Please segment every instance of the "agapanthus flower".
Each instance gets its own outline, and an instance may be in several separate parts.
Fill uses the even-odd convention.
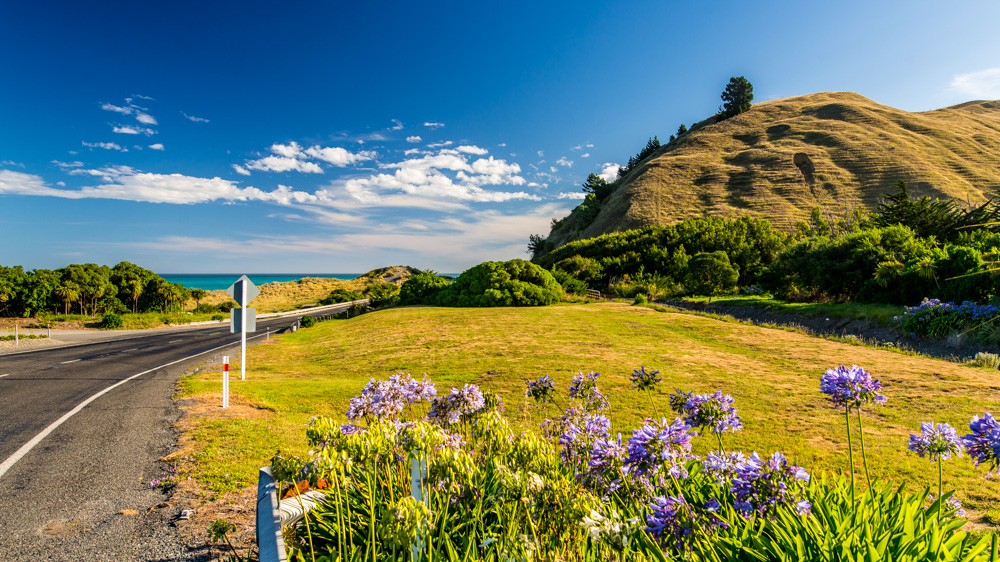
[[[908,449],[917,453],[921,458],[926,457],[930,460],[942,459],[947,461],[953,455],[962,456],[963,442],[958,436],[955,428],[946,423],[922,422],[920,435],[910,434]]]
[[[603,508],[609,512],[607,516],[596,510],[591,510],[589,514],[582,518],[581,526],[585,528],[595,542],[602,541],[616,548],[627,548],[630,538],[640,521],[638,517],[634,517],[623,520],[619,513],[609,506]]]
[[[586,414],[575,420],[569,421],[559,439],[560,455],[565,463],[575,465],[589,461],[590,455],[595,440],[608,437],[610,426],[610,421],[607,417],[600,414]]]
[[[737,475],[737,467],[746,462],[747,456],[743,453],[738,451],[726,454],[725,453],[713,451],[708,454],[702,464],[705,471],[717,484],[723,484]]]
[[[353,424],[342,424],[340,427],[340,431],[342,435],[351,435],[365,432],[365,428],[360,427]]]
[[[954,514],[960,517],[964,517],[966,514],[964,507],[960,500],[959,500],[954,494],[945,499],[945,508],[954,512]],[[927,499],[931,505],[936,501],[936,497],[932,494],[928,494]]]
[[[820,385],[821,391],[829,396],[835,406],[850,408],[869,404],[882,405],[887,402],[887,398],[879,393],[883,387],[878,379],[873,379],[871,374],[867,372],[862,368],[855,365],[850,368],[840,366],[834,369],[828,369],[821,378]]]
[[[572,378],[568,396],[572,399],[585,399],[589,389],[596,387],[597,381],[600,374],[592,371],[586,375],[582,372],[580,372]]]
[[[486,404],[483,394],[476,385],[465,384],[462,389],[452,388],[448,395],[440,396],[435,399],[428,414],[428,418],[443,425],[453,425],[458,423],[463,419],[468,419],[482,410]]]
[[[653,498],[647,518],[647,530],[662,548],[678,551],[682,553],[691,549],[697,531],[710,532],[716,528],[727,528],[728,524],[714,514],[722,506],[712,497],[702,507],[690,504],[680,492],[677,496],[658,496]]]
[[[369,418],[382,418],[396,420],[405,407],[424,400],[431,401],[437,392],[434,386],[425,376],[422,381],[415,381],[410,375],[402,373],[396,373],[386,381],[380,381],[373,379],[363,388],[360,395],[350,399],[350,405],[347,414],[348,419]]]
[[[697,458],[690,453],[693,437],[695,436],[690,427],[678,418],[672,423],[663,418],[658,423],[648,419],[642,428],[636,429],[627,444],[628,457],[624,467],[627,472],[643,477],[660,472],[664,465],[669,465],[666,470],[675,477],[687,477],[687,472],[684,464],[686,460]]]
[[[616,438],[610,437],[599,438],[594,441],[590,454],[590,459],[588,464],[587,481],[594,487],[603,492],[612,492],[621,486],[621,470],[628,453],[626,446],[622,442],[622,436],[619,432]]]
[[[537,403],[544,404],[553,400],[555,391],[554,382],[551,377],[547,375],[543,375],[537,379],[528,381],[525,396],[529,398],[533,398]]]
[[[633,388],[641,391],[652,390],[656,384],[662,381],[662,378],[656,377],[661,371],[646,371],[644,366],[642,366],[638,369],[636,369],[630,377],[630,379],[633,384]]]
[[[689,392],[679,392],[675,395],[670,395],[670,405],[675,412],[683,416],[684,421],[690,426],[702,429],[710,429],[713,434],[720,434],[728,430],[734,432],[741,430],[743,426],[741,420],[732,404],[734,400],[731,396],[722,394],[720,390],[712,394],[693,394]]]
[[[801,515],[808,515],[811,510],[811,504],[807,501],[799,498],[796,492],[801,491],[802,484],[809,481],[809,474],[802,468],[795,465],[790,465],[783,454],[776,452],[766,460],[761,459],[755,451],[743,461],[736,464],[736,473],[732,480],[732,492],[735,496],[734,507],[748,516],[753,514],[770,515],[775,507],[780,504],[791,505]]]
[[[972,433],[963,437],[963,443],[967,452],[974,461],[977,467],[983,464],[988,464],[990,468],[987,473],[987,477],[991,477],[993,472],[1000,467],[1000,423],[989,413],[985,413],[982,417],[978,416],[973,417],[969,425]]]

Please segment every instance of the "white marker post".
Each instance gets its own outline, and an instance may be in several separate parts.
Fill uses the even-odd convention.
[[[224,366],[223,371],[223,401],[222,408],[228,408],[229,404],[229,356],[224,356],[223,359]]]
[[[19,338],[18,325],[16,320],[15,323],[15,333],[14,331],[15,339],[15,346],[19,346]]]
[[[244,275],[225,291],[241,305],[238,315],[235,310],[231,311],[231,332],[235,333],[238,329],[241,334],[241,380],[245,380],[246,354],[246,333],[256,331],[256,309],[248,309],[247,304],[259,295],[260,290]]]

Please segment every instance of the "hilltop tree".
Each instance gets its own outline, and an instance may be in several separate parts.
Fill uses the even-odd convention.
[[[584,192],[589,194],[592,193],[596,197],[598,201],[602,201],[608,197],[616,186],[617,184],[608,182],[603,178],[591,172],[588,176],[586,181],[582,184]]]
[[[721,119],[727,119],[747,111],[751,108],[751,104],[753,100],[753,86],[744,76],[732,77],[721,96],[724,103],[720,108]]]
[[[679,137],[687,132],[688,130],[685,124],[682,123],[679,127],[676,134],[678,138]]]
[[[206,296],[206,291],[202,289],[198,288],[190,289],[190,294],[192,298],[196,301],[196,307],[195,312],[200,312],[200,300]]]

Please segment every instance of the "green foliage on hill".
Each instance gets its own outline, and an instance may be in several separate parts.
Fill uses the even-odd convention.
[[[504,262],[485,262],[471,268],[460,275],[456,281],[437,293],[434,299],[435,304],[446,306],[472,307],[495,306],[529,306],[548,305],[560,301],[564,291],[552,274],[539,266],[524,260],[516,259]]]
[[[438,275],[433,271],[423,271],[412,276],[404,282],[400,288],[399,297],[400,304],[406,305],[423,304],[432,302],[435,295],[442,290],[450,285],[453,281]]]
[[[709,296],[709,303],[712,296],[730,293],[736,286],[739,276],[737,269],[732,266],[726,252],[720,251],[698,253],[689,260],[685,277],[685,286],[691,291],[697,294]]]
[[[369,300],[369,305],[376,308],[387,306],[394,304],[398,301],[398,297],[400,290],[400,286],[393,283],[376,283],[368,286],[366,290],[366,296]]]
[[[753,86],[744,76],[732,77],[721,96],[724,105],[720,109],[720,114],[723,119],[727,119],[750,110],[753,99]]]
[[[337,288],[330,293],[327,297],[319,301],[319,305],[329,305],[346,302],[361,300],[364,298],[361,293],[342,288]]]

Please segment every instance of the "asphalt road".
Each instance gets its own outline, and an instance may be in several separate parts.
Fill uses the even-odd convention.
[[[148,483],[162,475],[163,464],[158,459],[171,452],[177,440],[172,426],[180,414],[171,398],[179,375],[192,366],[222,354],[238,355],[240,338],[224,324],[139,337],[11,355],[0,355],[0,561],[37,560],[203,560],[205,553],[188,552],[179,540],[173,524],[180,509],[164,504],[167,497]],[[294,317],[258,321],[256,336],[263,338],[264,329],[270,325],[272,333],[295,322]],[[52,430],[51,425],[75,410],[62,424]]]

